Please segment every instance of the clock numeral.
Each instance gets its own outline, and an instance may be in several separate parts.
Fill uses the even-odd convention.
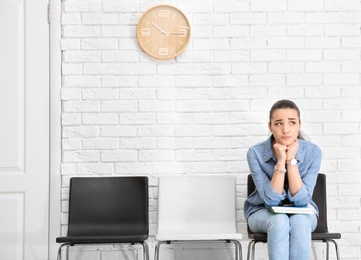
[[[163,56],[168,55],[168,48],[159,48],[159,55]]]
[[[179,34],[177,35],[180,37],[186,37],[187,35],[187,29],[181,28],[179,29],[178,30]]]
[[[141,31],[142,36],[150,36],[150,28],[142,28]]]
[[[162,17],[170,17],[170,10],[165,9],[161,9],[160,11],[159,9],[159,16]]]

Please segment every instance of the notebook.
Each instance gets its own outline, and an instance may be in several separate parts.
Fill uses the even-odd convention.
[[[309,204],[305,206],[296,206],[292,205],[288,206],[272,206],[270,209],[271,212],[276,213],[295,214],[315,214],[315,210],[313,206]]]

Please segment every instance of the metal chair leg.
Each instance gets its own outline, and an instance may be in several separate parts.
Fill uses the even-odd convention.
[[[254,260],[255,258],[255,248],[256,242],[255,240],[251,240],[248,245],[247,260]]]
[[[243,260],[243,256],[242,247],[241,243],[238,241],[236,241],[236,243],[238,246],[238,259]]]
[[[329,241],[328,240],[324,241],[326,242],[326,260],[329,260]]]
[[[229,243],[233,243],[235,246],[235,259],[238,260],[243,260],[242,251],[242,247],[241,243],[237,240],[225,240],[224,242]],[[159,260],[160,248],[161,245],[164,244],[171,244],[172,242],[179,243],[187,243],[187,241],[160,241],[156,244],[155,249],[155,255],[154,260]],[[216,242],[218,243],[223,241],[220,240],[216,240],[218,241],[213,240],[215,241],[196,241],[199,242]]]
[[[156,244],[155,249],[155,255],[154,260],[159,260],[159,256],[160,246],[163,244],[167,244],[167,242],[165,241],[160,241]]]
[[[326,258],[328,260],[329,258],[329,243],[332,242],[334,244],[336,253],[337,260],[340,260],[339,252],[337,243],[335,242],[337,241],[330,239],[332,240],[328,240],[324,241],[326,242],[326,249],[327,247]]]
[[[70,259],[69,258],[69,246],[72,244],[68,243],[64,243],[62,244],[61,244],[58,250],[57,256],[57,260],[62,260],[61,257],[63,247],[66,247],[66,260]]]
[[[62,260],[62,249],[65,248],[66,248],[66,260],[70,259],[69,258],[69,248],[71,245],[71,243],[64,243],[62,244],[61,244],[58,250],[57,256],[57,260]],[[143,260],[149,260],[149,251],[148,244],[145,242],[139,242],[139,244],[141,244],[143,248]],[[133,242],[132,244],[134,245]]]
[[[141,243],[143,247],[143,259],[145,260],[149,260],[149,249],[147,243],[143,242],[144,243]]]
[[[240,242],[237,240],[230,240],[229,242],[234,244],[235,246],[235,259],[238,260],[243,260],[242,250],[242,246]]]
[[[330,240],[334,243],[335,247],[337,260],[340,260],[340,256],[339,253],[338,246],[335,240]]]

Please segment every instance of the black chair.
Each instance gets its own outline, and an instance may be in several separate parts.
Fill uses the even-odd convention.
[[[69,208],[68,229],[67,236],[57,238],[56,242],[61,244],[58,251],[57,260],[61,259],[62,248],[66,248],[66,259],[69,259],[69,246],[92,244],[103,244],[128,243],[132,245],[137,244],[142,245],[144,260],[149,260],[149,251],[147,243],[145,241],[148,237],[149,233],[148,210],[148,177],[75,177],[70,180]]]
[[[340,259],[339,254],[338,247],[335,239],[341,239],[341,233],[328,233],[327,216],[327,207],[326,184],[326,175],[319,172],[313,195],[313,200],[319,208],[319,216],[318,223],[316,229],[312,234],[312,241],[321,241],[327,244],[327,248],[326,259],[329,259],[329,244],[330,242],[334,244],[336,252],[336,256],[338,260]],[[247,224],[248,236],[251,240],[248,245],[248,249],[247,260],[255,260],[255,247],[257,242],[267,243],[267,233],[253,233]],[[255,189],[255,185],[252,177],[249,173],[247,181],[247,194],[250,195]]]

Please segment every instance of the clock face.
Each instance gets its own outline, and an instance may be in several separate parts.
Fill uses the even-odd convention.
[[[190,25],[186,16],[178,9],[172,6],[166,5],[159,5],[149,9],[143,14],[139,20],[136,31],[138,42],[144,52],[153,57],[159,59],[170,59],[177,56],[185,50],[190,39]]]

